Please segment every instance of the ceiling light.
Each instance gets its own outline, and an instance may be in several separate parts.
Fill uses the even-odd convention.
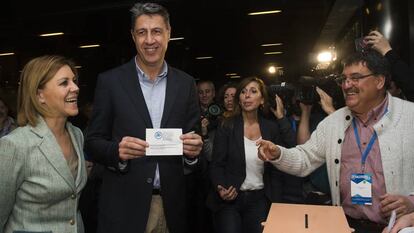
[[[46,37],[57,36],[64,35],[64,33],[62,32],[56,32],[52,33],[48,33],[38,35],[41,37]]]
[[[242,77],[240,75],[234,75],[232,76],[229,77],[233,79],[240,78]]]
[[[200,60],[211,59],[214,57],[210,56],[205,56],[203,57],[197,57],[194,59]]]
[[[263,44],[260,46],[264,47],[277,46],[282,45],[282,43],[274,43],[272,44]]]
[[[173,38],[170,38],[170,41],[183,40],[184,40],[184,37],[177,37]]]
[[[272,55],[281,54],[284,52],[276,51],[274,52],[266,52],[263,54],[268,55]]]
[[[234,76],[238,74],[236,73],[229,73],[225,74],[225,76]]]
[[[269,11],[253,12],[247,14],[250,16],[259,15],[270,14],[279,13],[282,11],[280,10],[271,10],[273,11]]]
[[[272,74],[276,73],[276,67],[274,66],[270,66],[268,67],[268,71],[271,75]]]
[[[0,53],[0,56],[10,56],[16,54],[12,52],[7,52],[9,53]]]
[[[82,45],[78,47],[80,48],[91,48],[100,47],[100,45],[98,44],[93,44],[89,45]]]
[[[376,7],[377,12],[378,11],[381,11],[382,9],[382,3],[378,3]]]
[[[77,69],[79,69],[83,67],[79,65],[78,65],[74,67]]]
[[[317,56],[318,63],[319,62],[331,62],[333,57],[333,54],[329,51],[322,51],[324,52],[320,52]]]

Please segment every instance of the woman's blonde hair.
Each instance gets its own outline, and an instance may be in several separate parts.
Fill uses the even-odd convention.
[[[46,83],[53,78],[60,68],[66,65],[69,66],[77,78],[78,75],[74,63],[70,60],[64,57],[56,55],[47,55],[35,58],[29,61],[24,67],[20,77],[20,83],[18,91],[18,95],[17,112],[18,110],[17,122],[20,127],[29,124],[36,127],[38,115],[45,116],[49,114],[48,110],[39,103],[37,95],[39,89],[43,89]]]

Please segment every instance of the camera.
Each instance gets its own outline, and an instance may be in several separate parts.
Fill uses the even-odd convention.
[[[207,109],[203,114],[202,117],[207,118],[210,120],[214,120],[218,118],[217,117],[222,115],[224,111],[222,107],[219,104],[213,103],[209,105]]]
[[[338,86],[335,81],[337,76],[332,74],[325,76],[321,77],[303,76],[300,77],[299,80],[300,87],[298,93],[298,100],[304,104],[311,105],[320,102],[320,97],[316,90],[317,86],[326,92],[329,96],[334,97],[338,91]]]
[[[304,76],[299,77],[299,83],[301,87],[298,93],[298,100],[304,104],[311,105],[319,102],[320,100],[319,94],[316,90],[317,86],[326,92],[329,96],[334,97],[338,91],[338,86],[335,80],[337,76],[334,74],[330,74],[325,76],[320,77]]]
[[[284,82],[280,83],[282,84],[277,84],[271,85],[268,87],[269,97],[269,103],[271,107],[276,107],[275,95],[278,95],[281,99],[287,112],[287,115],[290,115],[295,104],[295,99],[294,101],[295,94],[297,91],[296,87],[294,85]]]

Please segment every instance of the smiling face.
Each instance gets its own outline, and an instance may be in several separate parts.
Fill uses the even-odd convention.
[[[366,66],[362,61],[357,64],[352,64],[348,66],[345,66],[342,74],[346,76],[347,80],[344,81],[342,85],[342,92],[343,90],[346,105],[348,106],[350,110],[356,113],[365,113],[371,110],[379,104],[383,100],[385,91],[385,77],[381,75],[377,75],[373,74]],[[364,78],[360,79],[355,79],[355,81],[352,81],[351,77],[359,77],[369,75]]]
[[[254,81],[252,81],[247,84],[241,91],[239,97],[239,103],[241,108],[243,112],[248,112],[257,111],[259,107],[263,104],[264,104],[264,98],[261,92],[260,93],[260,88],[258,83]]]
[[[162,66],[170,37],[170,28],[166,24],[162,16],[158,15],[146,15],[145,14],[136,18],[134,29],[131,31],[132,37],[136,47],[138,60],[137,61],[139,66],[144,69],[154,67],[158,68]]]
[[[234,107],[234,97],[236,93],[237,89],[234,87],[230,87],[228,88],[227,88],[224,94],[224,106],[227,111],[233,111]]]
[[[78,114],[78,108],[77,104],[79,89],[76,83],[76,79],[75,75],[69,66],[65,65],[59,69],[57,73],[45,84],[43,88],[38,90],[38,94],[37,94],[39,102],[46,108],[48,112],[48,116],[43,117],[56,118],[66,118],[70,116],[74,116]]]

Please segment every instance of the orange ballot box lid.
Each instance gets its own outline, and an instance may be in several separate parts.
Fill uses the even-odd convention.
[[[286,204],[273,203],[269,212],[264,229],[263,233],[350,233],[351,231],[349,227],[342,207],[332,206],[310,205]]]

